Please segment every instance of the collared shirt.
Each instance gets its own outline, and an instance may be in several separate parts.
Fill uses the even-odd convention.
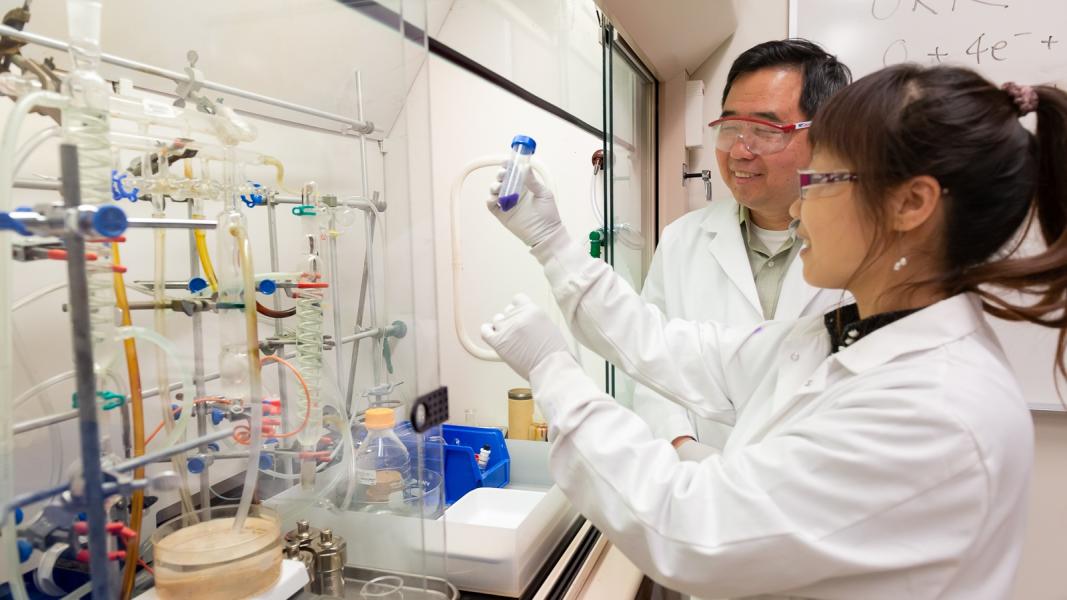
[[[750,220],[748,207],[740,206],[739,219],[746,250],[750,263],[764,318],[769,320],[774,317],[783,281],[790,265],[797,255],[800,245],[796,243],[796,236],[792,234],[780,248],[772,252],[750,229],[755,226]]]

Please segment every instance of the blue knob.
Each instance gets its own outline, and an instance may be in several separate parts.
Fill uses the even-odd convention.
[[[32,234],[21,222],[12,218],[9,213],[0,212],[0,230],[12,230],[24,236],[28,236]]]
[[[123,210],[117,206],[113,205],[104,205],[98,207],[92,220],[93,228],[102,236],[108,238],[118,237],[124,233],[128,225],[128,220]]]
[[[272,469],[274,463],[273,456],[266,454],[261,454],[259,458],[259,469]]]
[[[198,293],[209,287],[208,283],[205,279],[198,277],[193,277],[189,282],[187,286],[188,290],[193,293]]]
[[[16,507],[14,512],[15,518],[15,525],[20,525],[24,518],[24,514],[21,508]]]
[[[198,474],[202,472],[205,467],[205,463],[203,459],[199,457],[189,458],[187,462],[187,467],[189,472],[194,474]]]
[[[29,559],[33,552],[33,546],[28,540],[19,539],[17,542],[18,554],[20,563],[24,563]]]
[[[270,295],[274,294],[277,289],[276,283],[272,280],[268,279],[264,279],[258,283],[257,287],[257,291],[261,293],[266,295]]]
[[[217,426],[223,421],[225,417],[225,413],[220,409],[214,408],[211,412],[211,418],[212,424]]]

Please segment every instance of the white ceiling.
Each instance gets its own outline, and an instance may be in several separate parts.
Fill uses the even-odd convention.
[[[672,79],[683,72],[692,73],[735,31],[737,23],[733,0],[595,0],[597,4],[662,80]]]

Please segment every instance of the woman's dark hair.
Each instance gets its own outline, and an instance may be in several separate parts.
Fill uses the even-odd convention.
[[[832,97],[819,111],[809,135],[814,149],[845,158],[859,175],[857,194],[871,215],[885,210],[882,201],[891,189],[913,177],[923,175],[934,177],[943,188],[944,228],[937,252],[943,273],[921,284],[936,284],[947,296],[972,291],[982,298],[986,312],[1003,319],[1029,322],[1060,329],[1056,359],[1060,373],[1067,376],[1064,358],[1067,335],[1067,169],[1067,94],[1051,86],[1036,86],[1036,133],[1029,132],[1020,121],[1020,109],[1012,96],[969,69],[948,66],[924,67],[906,63],[884,69],[861,79]],[[1042,252],[1015,253],[1036,221],[1045,247]],[[1022,292],[1035,301],[1015,304],[1005,292]]]
[[[806,39],[793,38],[789,39],[769,41],[756,45],[739,55],[732,64],[727,77],[722,96],[724,104],[736,78],[765,68],[782,67],[794,67],[801,70],[803,83],[799,103],[800,109],[807,119],[814,116],[823,102],[836,92],[849,84],[851,80],[851,71],[834,56],[828,53],[818,45]]]

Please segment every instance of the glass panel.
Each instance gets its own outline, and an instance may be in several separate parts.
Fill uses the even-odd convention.
[[[616,157],[607,168],[605,179],[610,188],[608,218],[611,228],[609,258],[616,271],[636,289],[640,289],[653,252],[654,228],[654,187],[655,151],[654,128],[655,84],[621,45],[614,32],[609,30],[610,65],[609,132],[609,155]],[[629,377],[612,369],[612,389],[617,400],[625,406],[632,406],[633,382]]]
[[[443,451],[439,436],[415,434],[406,422],[414,399],[440,386],[431,168],[426,0],[388,0],[380,3],[327,0],[228,0],[224,2],[157,2],[109,0],[103,2],[102,51],[139,64],[101,64],[103,106],[92,116],[100,131],[90,133],[78,113],[63,112],[71,141],[96,141],[98,181],[122,178],[118,190],[99,199],[137,218],[229,220],[234,228],[207,229],[203,244],[188,229],[130,229],[121,248],[130,300],[145,309],[133,312],[133,323],[163,336],[178,349],[170,359],[146,343],[139,344],[140,380],[131,380],[120,348],[103,379],[111,391],[144,390],[145,429],[162,428],[148,452],[206,433],[239,432],[147,468],[150,478],[170,468],[182,473],[183,492],[163,492],[145,514],[140,539],[148,541],[158,525],[208,500],[214,510],[239,498],[249,455],[259,451],[263,459],[253,466],[258,501],[278,512],[285,533],[301,518],[346,540],[349,565],[436,577],[445,573],[445,534],[438,517],[443,509]],[[35,368],[16,369],[15,396],[70,368],[70,322],[58,311],[61,293],[28,304],[13,335],[16,352]],[[69,479],[71,457],[79,456],[74,420],[19,438],[15,492],[27,492]],[[64,2],[37,2],[26,31],[60,40],[70,40]],[[14,263],[12,270],[24,296],[66,280],[59,263]],[[32,401],[13,411],[16,422],[70,408],[71,381],[50,388],[51,403]],[[56,134],[31,154],[21,175],[57,176]],[[67,77],[72,64],[65,51],[29,44],[21,54],[46,66],[53,56],[59,77]],[[124,431],[117,411],[103,426],[105,451],[124,459]],[[395,452],[395,461],[384,465],[360,455],[374,435]],[[171,441],[162,422],[173,404],[183,406],[177,423],[188,423],[188,433]],[[21,141],[56,125],[46,114],[23,120]],[[253,447],[249,414],[264,409],[263,448]],[[256,352],[265,357],[260,398],[248,383]],[[19,192],[19,203],[56,202],[55,191]],[[186,369],[195,385],[179,394],[168,391]],[[256,299],[246,294],[244,268],[261,284]],[[0,116],[6,131],[11,102],[0,100]],[[52,472],[38,472],[44,455],[52,456]],[[98,264],[110,259],[108,246],[100,243]],[[251,254],[242,255],[239,234],[247,236]],[[15,68],[7,84],[32,71]],[[206,279],[206,286],[188,286],[194,277]]]
[[[515,134],[524,134],[536,139],[535,163],[541,165],[554,187],[563,222],[573,236],[584,238],[602,226],[590,204],[591,156],[601,145],[601,139],[438,57],[430,57],[430,75],[435,101],[431,109],[435,144],[433,159],[438,188],[447,192],[458,184],[455,198],[443,197],[438,210],[438,227],[445,242],[439,247],[438,272],[447,274],[440,283],[439,303],[442,381],[450,387],[452,422],[486,427],[508,425],[506,390],[529,385],[507,367],[478,357],[486,353],[468,351],[467,346],[486,348],[479,334],[479,326],[510,303],[516,293],[524,293],[562,324],[562,318],[540,265],[530,257],[528,249],[496,221],[485,209],[486,194]],[[604,361],[579,345],[582,364],[595,381],[604,382]],[[461,331],[469,343],[462,343],[456,330]],[[471,422],[465,423],[469,410]]]
[[[601,70],[598,21],[594,2],[587,0],[454,0],[444,22],[435,38],[539,97],[562,108],[599,129],[602,125],[601,91],[598,86]]]

